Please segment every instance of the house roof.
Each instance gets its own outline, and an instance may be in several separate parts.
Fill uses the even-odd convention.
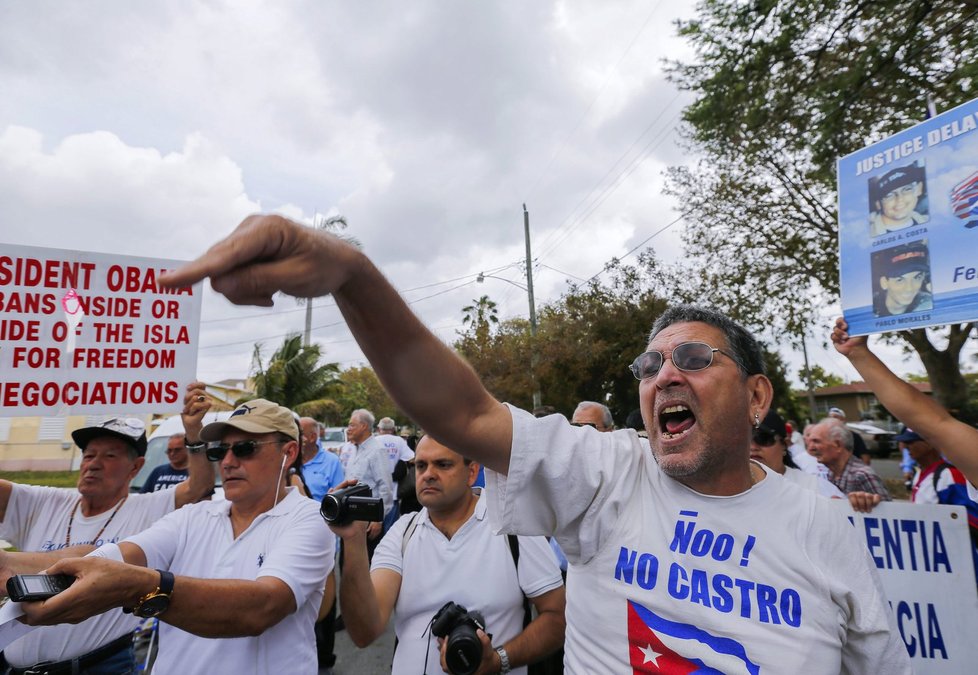
[[[818,388],[814,390],[814,396],[819,397],[836,396],[841,395],[874,394],[872,388],[864,382],[860,381],[829,387]],[[932,394],[932,388],[930,382],[910,382],[910,384],[923,393]]]

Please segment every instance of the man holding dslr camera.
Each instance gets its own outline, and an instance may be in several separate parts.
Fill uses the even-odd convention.
[[[354,643],[363,648],[383,633],[393,611],[398,641],[393,660],[392,674],[429,672],[439,658],[443,669],[448,669],[445,658],[448,640],[431,637],[450,636],[457,626],[462,637],[474,629],[481,649],[470,640],[466,646],[482,656],[467,669],[457,667],[447,672],[492,673],[526,673],[525,664],[535,662],[558,648],[564,640],[564,589],[555,559],[544,537],[517,537],[515,551],[507,536],[493,536],[488,520],[486,501],[472,489],[480,466],[426,436],[418,444],[416,458],[417,491],[423,510],[401,517],[377,546],[371,566],[367,557],[366,528],[362,522],[330,526],[344,541],[345,559],[343,564],[340,597],[347,630]],[[524,597],[537,609],[538,617],[524,627]],[[431,622],[441,609],[440,621]],[[444,607],[451,601],[459,607]],[[485,630],[478,628],[483,617]]]

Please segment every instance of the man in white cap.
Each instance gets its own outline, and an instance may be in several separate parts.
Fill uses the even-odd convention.
[[[173,510],[207,497],[214,487],[214,472],[202,453],[205,445],[200,442],[201,422],[210,405],[201,382],[188,385],[182,415],[190,457],[190,477],[174,489],[146,494],[129,494],[129,483],[143,465],[147,442],[143,421],[136,418],[114,419],[72,432],[72,439],[83,450],[77,490],[21,485],[0,479],[0,536],[27,553],[0,555],[0,582],[13,573],[34,573],[65,556],[80,556],[98,547],[138,533]],[[3,654],[15,675],[23,672],[48,673],[72,672],[125,673],[133,668],[132,635],[139,620],[117,610],[93,617],[76,626],[58,626],[36,630],[7,646]]]
[[[398,435],[395,421],[389,417],[385,417],[378,420],[376,438],[385,448],[388,454],[393,484],[393,506],[385,517],[384,530],[388,530],[399,517],[399,505],[397,497],[402,487],[402,482],[408,479],[408,462],[413,461],[415,454],[405,439]]]
[[[313,629],[328,574],[333,566],[334,538],[321,518],[317,504],[286,484],[286,471],[299,453],[297,426],[290,410],[260,398],[240,405],[226,421],[207,424],[200,436],[210,443],[206,451],[207,459],[220,463],[226,501],[201,503],[168,515],[143,532],[87,557],[62,560],[47,571],[77,577],[72,587],[43,603],[23,603],[31,624],[74,621],[120,606],[140,617],[160,618],[160,647],[155,668],[160,673],[229,672],[316,673],[318,669]]]

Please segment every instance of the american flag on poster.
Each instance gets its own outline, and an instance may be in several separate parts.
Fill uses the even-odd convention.
[[[634,601],[628,601],[628,630],[630,663],[635,674],[664,673],[679,675],[693,674],[712,675],[725,675],[740,674],[757,675],[760,671],[759,665],[752,662],[742,644],[730,638],[717,636],[695,626],[672,621],[659,616],[653,611]]]
[[[967,221],[964,227],[969,228],[978,226],[978,171],[951,189],[951,206],[956,217]]]

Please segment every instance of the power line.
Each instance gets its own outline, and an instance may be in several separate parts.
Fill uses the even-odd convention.
[[[263,341],[283,338],[299,331],[291,331],[286,333],[258,338],[213,345],[203,345],[198,347],[198,351],[205,349],[210,349],[247,344],[252,344]],[[477,282],[473,279],[448,289],[441,291],[407,302],[406,304],[411,305],[451,292],[472,284]],[[346,324],[344,319],[340,321],[313,327],[312,330],[320,330]]]
[[[675,114],[666,126],[644,146],[598,194],[594,196],[599,187],[642,139],[680,95],[678,91],[666,108],[661,111],[659,116],[639,135],[591,190],[574,208],[558,228],[549,235],[541,245],[540,258],[550,254],[558,247],[603,204],[642,163],[650,153],[660,145],[674,130],[672,124],[681,113]],[[581,212],[565,229],[564,224],[571,220],[575,213],[583,207]],[[553,241],[547,248],[547,242]]]
[[[682,220],[688,214],[684,213],[668,223],[621,256],[616,259],[620,261],[627,257],[643,246],[652,239]],[[585,283],[589,283],[606,270],[606,265],[616,258],[614,257],[604,263],[600,271],[591,276]]]
[[[304,312],[306,307],[302,306],[297,308],[276,310],[255,314],[234,316],[214,319],[202,320],[200,324],[215,323],[229,321],[239,321],[252,318],[267,318],[297,312]],[[425,289],[458,281],[478,277],[479,273],[475,273],[419,286],[398,291],[402,294]],[[483,273],[492,274],[520,264],[520,261],[515,261],[499,267],[487,270]],[[336,306],[336,302],[328,302],[318,305],[313,305],[313,309],[331,308]]]
[[[563,151],[588,115],[599,98],[607,87],[612,75],[616,71],[648,25],[662,1],[658,1],[652,8],[645,20],[610,71],[604,82],[587,107],[548,162],[528,192],[528,196],[531,196],[556,159]],[[525,204],[530,199],[524,199]]]

